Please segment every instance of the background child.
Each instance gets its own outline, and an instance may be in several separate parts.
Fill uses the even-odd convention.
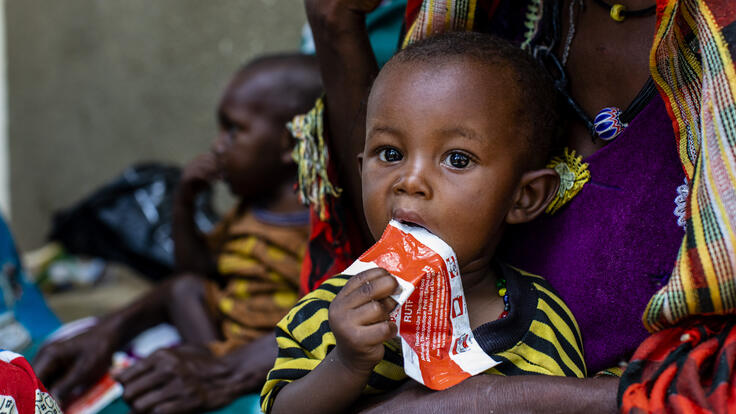
[[[471,326],[482,349],[501,363],[487,372],[506,375],[531,374],[561,375],[581,377],[586,375],[580,336],[572,314],[544,280],[494,261],[494,252],[506,226],[531,220],[543,211],[556,194],[560,179],[553,170],[543,168],[556,138],[559,116],[556,112],[554,88],[534,61],[524,52],[505,42],[485,35],[464,33],[438,36],[416,44],[398,53],[379,73],[368,100],[365,149],[360,157],[364,214],[373,236],[378,238],[391,219],[423,227],[447,242],[458,256]],[[389,297],[397,287],[395,279],[382,269],[374,269],[352,276],[335,276],[297,304],[277,326],[279,355],[262,392],[262,409],[268,412],[341,412],[354,403],[361,393],[394,389],[406,378],[398,348],[388,341],[396,335],[396,326],[387,319],[395,304]]]
[[[294,190],[296,167],[291,158],[293,140],[284,125],[321,93],[321,85],[313,58],[299,55],[265,57],[253,61],[237,74],[223,97],[217,112],[220,130],[211,151],[200,155],[185,168],[175,201],[173,232],[177,270],[184,275],[174,288],[175,301],[171,305],[171,315],[187,343],[208,344],[217,355],[222,355],[269,332],[298,298],[298,276],[306,240],[305,226],[308,222],[308,215]],[[217,179],[222,179],[239,199],[239,203],[208,236],[200,234],[194,219],[195,197]],[[203,276],[213,280],[205,282]]]
[[[273,359],[272,330],[276,323],[297,300],[299,268],[307,235],[307,215],[292,188],[296,179],[291,153],[293,141],[284,124],[294,116],[307,110],[321,92],[321,82],[314,58],[300,55],[276,55],[255,59],[237,73],[226,90],[218,109],[219,132],[211,152],[200,155],[185,168],[175,201],[174,236],[177,267],[183,275],[158,287],[135,303],[102,319],[94,328],[78,336],[50,345],[41,351],[35,362],[38,374],[55,394],[66,401],[107,371],[112,353],[145,329],[167,320],[174,323],[187,344],[208,346],[155,353],[118,376],[125,387],[125,397],[137,412],[149,412],[155,408],[173,412],[205,411],[226,404],[239,396],[260,386]],[[199,233],[194,221],[194,198],[217,179],[223,179],[240,201],[210,236]]]

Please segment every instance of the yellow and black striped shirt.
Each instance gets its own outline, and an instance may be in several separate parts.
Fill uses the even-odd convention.
[[[489,322],[476,328],[473,332],[476,339],[486,353],[501,363],[486,371],[487,374],[508,375],[551,375],[577,377],[581,378],[586,376],[581,336],[576,322],[571,312],[547,282],[542,278],[499,263],[499,268],[506,280],[511,308],[506,318]],[[326,281],[317,289],[303,298],[277,325],[276,333],[279,350],[277,358],[261,393],[261,404],[264,412],[269,413],[278,392],[289,383],[305,376],[319,364],[334,347],[336,342],[328,323],[328,309],[332,300],[346,283],[350,276],[338,275]],[[373,393],[388,391],[397,388],[407,377],[403,370],[403,361],[400,344],[387,341],[384,359],[375,367],[364,392]]]

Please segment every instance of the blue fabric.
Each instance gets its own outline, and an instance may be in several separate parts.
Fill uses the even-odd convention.
[[[407,0],[384,0],[378,8],[366,16],[366,28],[368,32],[370,42],[379,67],[381,67],[391,58],[398,49],[400,40]],[[313,37],[307,25],[302,34],[300,50],[306,54],[315,54]]]
[[[231,404],[221,409],[208,413],[211,414],[260,414],[260,394],[248,394],[238,399]],[[99,413],[101,414],[125,414],[131,411],[130,409],[122,399],[118,399]]]
[[[260,394],[248,394],[238,399],[231,404],[217,411],[210,412],[210,414],[259,414],[263,412],[260,409]]]
[[[4,219],[0,216],[0,271],[7,265],[12,265],[19,271],[22,290],[22,295],[13,308],[16,320],[28,330],[32,339],[32,344],[22,352],[23,356],[30,360],[35,353],[39,345],[47,336],[61,325],[60,321],[48,307],[41,293],[34,284],[28,281],[20,261],[12,235]],[[5,304],[0,302],[0,312],[5,310]]]
[[[109,405],[99,412],[99,414],[126,414],[132,412],[128,406],[122,399],[123,398],[118,398]]]
[[[56,316],[48,307],[41,293],[36,286],[28,282],[24,274],[22,286],[23,290],[23,294],[19,301],[15,305],[14,310],[16,318],[30,333],[34,343],[42,341],[62,324]]]
[[[407,1],[408,0],[385,0],[381,6],[371,13],[366,16],[366,27],[369,34],[369,39],[379,67],[381,67],[393,56],[398,49]]]

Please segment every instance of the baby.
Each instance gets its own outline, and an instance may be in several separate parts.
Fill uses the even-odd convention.
[[[311,106],[322,90],[317,62],[314,57],[294,54],[260,56],[243,67],[233,76],[217,107],[218,129],[211,151],[203,153],[185,167],[175,198],[173,232],[178,277],[163,283],[129,305],[104,317],[92,328],[76,336],[49,344],[40,351],[35,363],[38,374],[61,401],[68,402],[106,373],[113,353],[143,331],[162,322],[173,322],[187,346],[153,353],[116,377],[125,389],[124,397],[135,412],[154,412],[165,408],[175,412],[204,412],[229,403],[243,394],[259,390],[275,354],[273,327],[298,300],[299,273],[308,235],[308,212],[295,194],[296,166],[291,158],[294,141],[285,126],[286,122]],[[198,194],[218,180],[222,180],[239,201],[211,233],[202,234],[196,225],[195,202]]]
[[[500,363],[485,373],[507,375],[538,374],[582,377],[586,375],[580,335],[572,314],[545,280],[495,261],[494,253],[507,225],[528,222],[543,212],[558,190],[559,178],[555,171],[544,167],[556,140],[559,120],[553,86],[530,56],[507,42],[474,32],[440,35],[415,44],[398,53],[379,74],[370,93],[367,110],[365,148],[359,158],[365,218],[374,237],[379,237],[391,219],[425,228],[448,243],[457,254],[471,328],[482,350]],[[397,281],[380,267],[351,276],[337,275],[300,301],[276,327],[279,355],[262,392],[262,409],[266,412],[328,413],[344,411],[365,393],[396,389],[405,378],[400,351],[393,340],[398,330],[388,317],[396,302],[389,298],[397,289]]]

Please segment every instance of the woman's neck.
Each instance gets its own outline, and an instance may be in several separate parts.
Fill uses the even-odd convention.
[[[575,12],[575,32],[569,48],[569,57],[565,69],[568,75],[569,83],[568,91],[589,117],[595,117],[598,112],[605,107],[617,107],[624,111],[643,87],[649,75],[649,56],[656,18],[654,15],[628,18],[622,22],[616,22],[610,16],[609,10],[590,1],[585,1],[585,9]],[[573,116],[566,134],[566,144],[585,157],[590,156],[607,143],[598,139],[592,141],[590,133],[582,122]],[[562,56],[566,36],[569,32],[570,25],[569,6],[571,0],[567,0],[561,10],[561,38],[557,52],[558,58]],[[656,3],[650,0],[628,0],[614,2],[623,4],[630,10],[643,9]]]

